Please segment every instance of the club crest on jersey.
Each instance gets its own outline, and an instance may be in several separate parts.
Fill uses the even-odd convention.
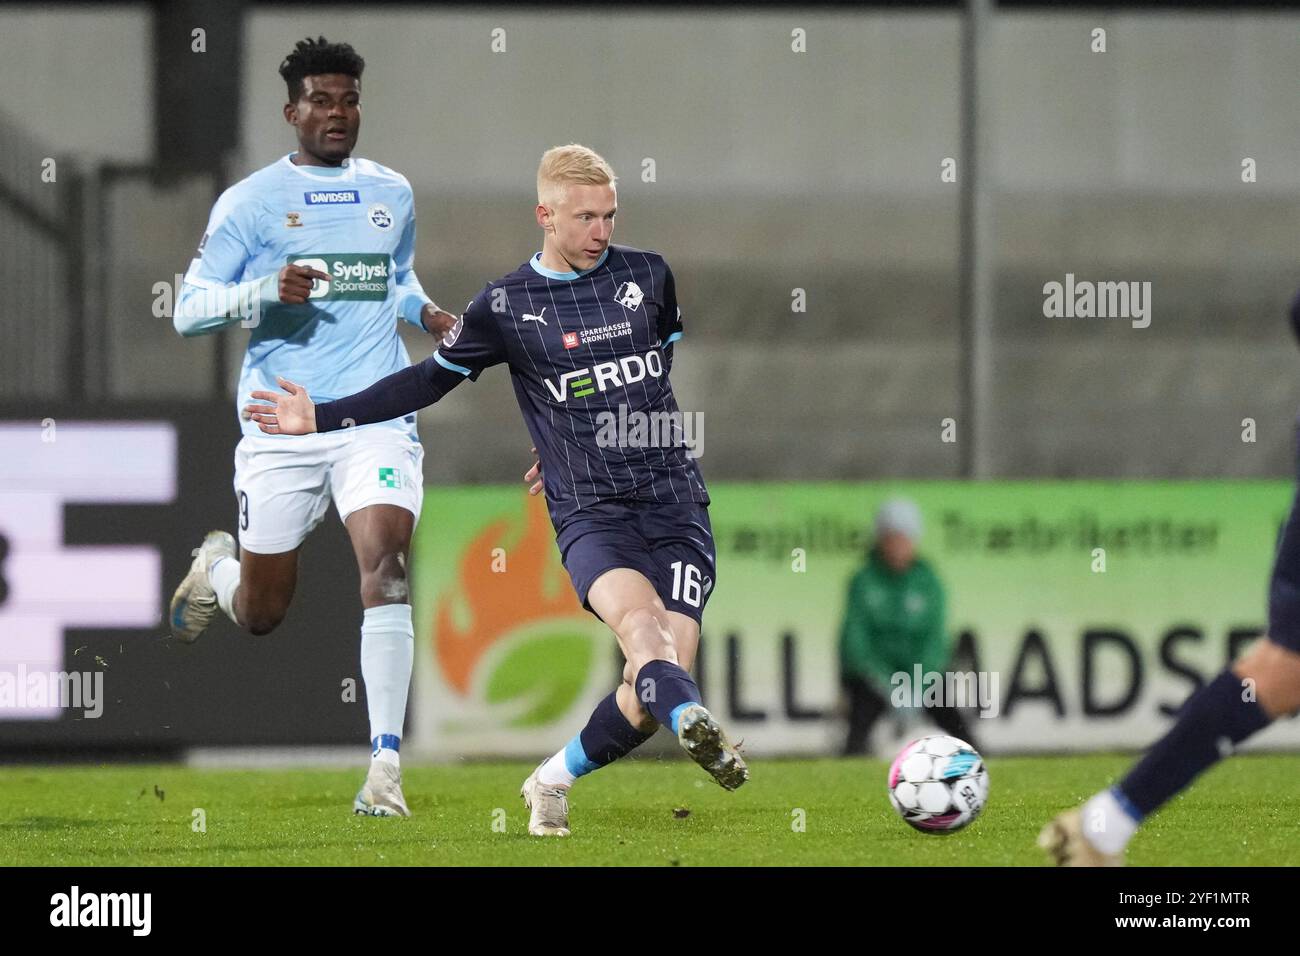
[[[297,212],[286,212],[286,220],[284,225],[289,228],[301,227],[303,224],[301,220],[301,214]]]
[[[355,190],[316,190],[303,193],[307,205],[330,204],[356,204],[360,202],[359,191]]]
[[[386,231],[392,228],[394,221],[392,214],[385,205],[379,203],[375,203],[369,206],[367,218],[370,224],[375,228],[382,231]]]
[[[634,311],[641,305],[644,295],[639,286],[634,282],[629,281],[621,284],[616,291],[616,301],[623,307]]]

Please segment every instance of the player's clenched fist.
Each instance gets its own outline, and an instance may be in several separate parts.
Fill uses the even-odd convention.
[[[262,432],[269,434],[303,435],[316,432],[315,407],[304,387],[277,376],[277,382],[286,394],[264,391],[252,391],[251,398],[272,404],[249,404],[244,407],[244,417],[257,423]]]
[[[278,293],[280,302],[287,304],[304,304],[312,291],[314,280],[330,281],[329,275],[316,269],[300,265],[288,264],[280,272],[278,278]]]

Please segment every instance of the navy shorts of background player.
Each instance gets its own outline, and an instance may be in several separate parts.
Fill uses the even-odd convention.
[[[1297,486],[1290,512],[1278,541],[1270,583],[1268,614],[1269,619],[1268,636],[1270,640],[1292,651],[1300,652],[1300,419],[1296,431],[1296,466]],[[1290,317],[1294,334],[1300,342],[1300,293],[1291,304]]]

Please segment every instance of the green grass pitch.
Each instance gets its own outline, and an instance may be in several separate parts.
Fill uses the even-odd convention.
[[[59,767],[9,766],[0,773],[0,861],[8,865],[917,865],[1042,865],[1034,839],[1043,822],[1118,777],[1132,760],[1120,755],[992,758],[989,762],[992,795],[983,815],[966,830],[945,837],[915,832],[894,815],[886,796],[884,762],[840,759],[751,761],[752,779],[742,790],[727,794],[686,760],[628,759],[578,781],[571,798],[572,838],[529,838],[518,787],[533,766],[528,761],[404,767],[404,788],[414,815],[410,820],[353,817],[350,804],[365,770],[197,770],[179,765],[128,765]],[[1150,820],[1130,846],[1130,864],[1159,866],[1300,865],[1300,755],[1248,755],[1226,760]],[[196,832],[196,809],[202,809],[207,832]]]

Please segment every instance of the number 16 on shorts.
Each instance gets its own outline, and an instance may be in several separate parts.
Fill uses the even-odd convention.
[[[672,591],[672,599],[697,608],[701,606],[702,597],[706,587],[712,584],[707,578],[702,579],[699,568],[693,564],[686,564],[681,561],[675,561],[670,566],[673,572]]]

